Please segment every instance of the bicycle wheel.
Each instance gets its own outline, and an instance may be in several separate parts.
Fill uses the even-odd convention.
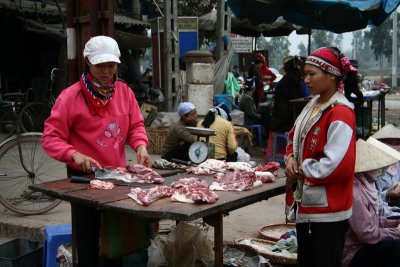
[[[22,127],[21,126],[22,129],[24,125],[28,125],[30,124],[26,121],[29,116],[32,120],[32,127],[29,131],[39,132],[43,132],[44,126],[44,121],[49,117],[51,110],[48,103],[44,102],[29,102],[22,108],[21,112],[21,116],[25,116],[26,118],[24,123],[24,117],[21,117]]]
[[[0,149],[0,203],[10,210],[22,215],[31,215],[44,213],[56,207],[62,201],[57,199],[49,197],[41,193],[31,191],[28,187],[29,185],[67,178],[65,164],[55,160],[47,156],[40,143],[41,138],[41,134],[37,133],[25,133],[19,137],[22,151],[22,155],[25,165],[33,175],[29,175],[22,166],[18,149],[18,137],[11,138],[3,144]]]

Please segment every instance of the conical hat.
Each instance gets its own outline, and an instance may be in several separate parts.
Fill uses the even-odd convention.
[[[396,150],[382,142],[378,140],[373,137],[369,137],[367,141],[369,143],[382,150],[398,160],[399,162],[400,160],[400,152]]]
[[[373,135],[371,136],[374,137],[376,139],[400,139],[400,129],[391,124],[387,124],[378,131]]]
[[[356,157],[355,172],[357,173],[369,171],[378,169],[386,167],[391,165],[397,162],[398,160],[382,150],[371,144],[359,138],[356,143]]]

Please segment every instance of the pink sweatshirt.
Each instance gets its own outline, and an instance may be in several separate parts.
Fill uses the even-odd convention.
[[[125,142],[135,149],[142,144],[147,146],[148,142],[143,120],[138,104],[132,91],[124,82],[117,80],[114,94],[109,104],[107,113],[103,118],[97,115],[91,115],[85,99],[78,82],[63,90],[58,97],[49,117],[45,122],[45,127],[41,142],[43,147],[49,156],[66,163],[73,168],[77,168],[72,159],[72,154],[77,151],[87,155],[97,160],[102,165],[117,166],[126,166]]]

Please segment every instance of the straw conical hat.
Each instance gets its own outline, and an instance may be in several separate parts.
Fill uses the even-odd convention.
[[[399,160],[385,152],[379,148],[359,138],[356,143],[356,157],[355,172],[357,173],[369,171],[379,169],[384,167],[389,166],[397,162]]]
[[[400,139],[400,129],[391,124],[387,124],[378,131],[373,135],[371,136],[374,137],[376,139]]]
[[[369,137],[367,141],[369,143],[382,150],[387,153],[391,156],[395,158],[399,161],[400,161],[400,152],[393,148],[378,140],[373,137]]]

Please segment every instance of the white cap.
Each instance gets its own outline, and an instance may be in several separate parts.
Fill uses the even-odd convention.
[[[121,63],[119,59],[120,55],[120,51],[117,42],[113,38],[106,36],[97,36],[91,38],[86,44],[83,52],[83,56],[88,59],[90,63],[94,65],[107,62],[112,62]]]

